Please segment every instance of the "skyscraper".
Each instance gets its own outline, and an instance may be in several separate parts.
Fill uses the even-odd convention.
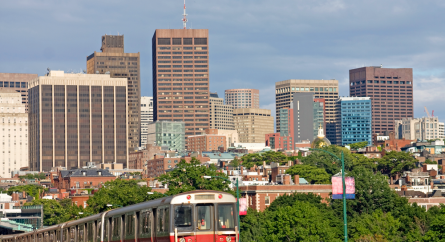
[[[154,121],[174,121],[185,122],[185,134],[186,136],[203,134],[205,129],[209,128],[209,64],[208,29],[157,29],[154,34],[152,40],[153,85]]]
[[[338,98],[338,80],[298,80],[292,79],[290,80],[281,81],[275,83],[276,93],[276,122],[277,132],[280,132],[280,127],[279,110],[286,107],[289,108],[293,98],[292,95],[295,93],[304,93],[311,92],[315,95],[314,98],[323,98],[325,101],[325,110],[326,132],[329,140],[330,124],[334,124],[335,120],[336,111],[335,106],[335,102]]]
[[[148,124],[152,122],[153,122],[153,97],[142,96],[141,99],[141,136],[140,138],[141,142],[141,146],[145,146],[147,144]]]
[[[218,97],[217,93],[211,93],[210,96],[210,103],[209,101],[210,107],[210,128],[212,129],[225,130],[234,130],[235,128],[233,118],[233,109],[234,109],[232,105],[224,105],[223,100],[223,99]]]
[[[349,70],[350,96],[363,97],[370,97],[372,102],[372,132],[381,134],[385,131],[394,132],[394,121],[413,117],[413,72],[412,68],[393,68],[371,67],[363,67]]]
[[[0,176],[4,178],[10,178],[12,171],[28,166],[28,115],[26,112],[26,105],[22,103],[22,98],[21,93],[16,92],[14,89],[6,88],[0,88],[0,165]]]
[[[228,105],[232,105],[235,109],[238,108],[260,108],[259,103],[259,90],[255,89],[228,89],[230,90],[225,90],[225,104]]]
[[[108,75],[96,74],[68,74],[61,71],[51,71],[45,76],[41,76],[29,82],[29,163],[31,171],[50,171],[51,167],[62,166],[68,169],[86,166],[87,162],[104,163],[122,163],[126,168],[128,159],[127,126],[127,78],[112,78]]]
[[[362,142],[367,141],[368,145],[372,145],[372,132],[371,127],[372,119],[372,115],[371,99],[368,97],[342,97],[337,100],[340,107],[341,123],[341,145],[344,146],[353,143]]]
[[[36,74],[11,73],[10,73],[0,73],[0,92],[4,87],[4,89],[13,90],[19,93],[20,93],[22,99],[22,103],[25,104],[26,109],[25,110],[26,114],[28,111],[28,82],[38,77],[38,75]]]
[[[87,57],[87,74],[109,74],[113,78],[126,78],[128,81],[127,85],[128,93],[128,149],[131,151],[135,150],[140,144],[140,128],[141,130],[140,101],[141,94],[140,87],[140,53],[124,53],[124,35],[104,35],[102,38],[101,52],[95,52]]]
[[[314,98],[315,94],[311,92],[303,93],[294,93],[292,107],[293,105],[293,123],[293,132],[294,142],[300,142],[304,140],[309,140],[311,143],[315,138],[317,136],[319,127],[324,127],[324,109],[323,102],[320,102],[320,100]],[[283,125],[283,129],[286,125]]]

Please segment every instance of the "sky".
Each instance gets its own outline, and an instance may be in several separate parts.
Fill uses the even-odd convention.
[[[391,68],[413,68],[414,78],[414,117],[426,116],[424,106],[445,122],[445,106],[442,99],[445,91],[445,0],[420,1],[416,0],[314,0],[310,1],[290,0],[220,0],[187,0],[188,28],[199,29],[209,29],[210,79],[210,89],[223,97],[224,89],[241,88],[254,88],[260,90],[260,107],[275,111],[275,82],[291,79],[339,79],[340,97],[349,95],[348,82],[349,69],[365,66],[381,66]],[[125,53],[141,52],[141,95],[152,96],[151,40],[155,29],[182,28],[183,0],[129,0],[125,1],[109,0],[16,0],[12,1],[0,0],[0,72],[11,73],[35,73],[44,76],[47,68],[69,72],[79,72],[86,69],[86,57],[95,51],[100,52],[101,36],[105,34],[115,35],[124,33]]]

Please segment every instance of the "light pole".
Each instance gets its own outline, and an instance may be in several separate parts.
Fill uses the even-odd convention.
[[[112,204],[108,204],[105,206],[110,207],[116,206],[119,207],[124,207],[121,205]]]
[[[240,214],[239,207],[239,190],[238,177],[236,180],[236,188],[237,204],[237,216],[239,225],[239,229],[238,230],[240,234],[240,217],[239,212]],[[233,183],[228,179],[223,177],[215,176],[203,176],[203,178],[208,179],[213,178],[217,178],[225,180],[231,183]],[[238,241],[240,241],[240,235],[238,235]]]
[[[342,166],[341,173],[342,171],[342,184],[343,192],[342,196],[343,202],[343,207],[344,227],[344,241],[346,242],[348,241],[347,226],[347,219],[346,194],[345,176],[344,159],[344,154],[342,150],[341,154],[341,158],[340,158],[336,155],[328,151],[322,149],[310,148],[308,149],[310,150],[319,151],[327,153],[334,157],[340,161]]]

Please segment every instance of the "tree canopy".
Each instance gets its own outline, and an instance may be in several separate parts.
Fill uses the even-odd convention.
[[[27,174],[23,176],[19,176],[20,179],[40,179],[38,180],[46,179],[46,174],[44,173],[37,173],[33,174]]]
[[[415,168],[415,163],[418,162],[410,153],[404,152],[390,151],[385,154],[382,158],[378,159],[378,169],[384,174],[389,174],[393,175],[399,173],[399,174],[412,169]]]
[[[115,180],[106,182],[93,196],[89,198],[87,202],[88,206],[88,210],[94,213],[98,213],[119,206],[123,206],[123,207],[134,204],[162,197],[165,195],[159,193],[149,194],[147,192],[151,192],[151,188],[146,186],[139,186],[136,180],[131,180],[117,179]],[[111,204],[113,206],[108,208],[107,204]]]
[[[14,192],[21,192],[25,191],[28,195],[33,197],[35,198],[39,198],[40,195],[39,194],[44,192],[45,191],[49,189],[45,188],[42,186],[31,184],[27,184],[29,185],[23,185],[11,187],[8,190],[8,195],[10,195]]]
[[[266,151],[268,152],[258,153],[253,153],[245,155],[241,157],[242,161],[242,165],[247,168],[253,167],[255,165],[259,166],[263,165],[263,161],[265,161],[267,165],[268,164],[272,162],[283,164],[290,160],[295,160],[295,157],[289,157],[284,154],[285,153],[272,151]]]
[[[171,195],[199,189],[204,190],[214,190],[223,191],[235,194],[229,187],[230,183],[221,178],[229,179],[227,175],[218,171],[215,166],[210,166],[208,167],[201,165],[200,161],[194,158],[193,157],[189,163],[184,160],[182,160],[178,163],[176,168],[169,172],[160,176],[158,179],[161,182],[165,185],[167,185],[169,190],[166,194]],[[204,176],[222,177],[220,178],[214,178],[208,179],[204,178]]]
[[[290,167],[290,168],[286,170],[286,173],[292,175],[298,175],[302,178],[305,178],[309,183],[314,184],[329,184],[331,183],[330,178],[331,180],[331,176],[322,168],[318,168],[314,166],[308,165],[295,165]]]
[[[45,226],[49,226],[80,218],[79,212],[83,212],[84,210],[83,208],[72,204],[71,200],[69,199],[69,203],[62,203],[56,200],[48,199],[37,199],[25,204],[25,206],[36,205],[43,205],[43,220]],[[65,199],[61,201],[66,201]]]
[[[366,147],[368,144],[368,142],[366,141],[362,141],[364,142],[358,142],[350,144],[349,145],[352,150],[357,150],[357,149]]]

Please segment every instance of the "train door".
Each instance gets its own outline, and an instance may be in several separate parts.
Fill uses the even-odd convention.
[[[196,220],[196,242],[208,242],[215,241],[215,232],[214,217],[215,219],[214,210],[214,205],[212,204],[197,204],[195,208]]]

